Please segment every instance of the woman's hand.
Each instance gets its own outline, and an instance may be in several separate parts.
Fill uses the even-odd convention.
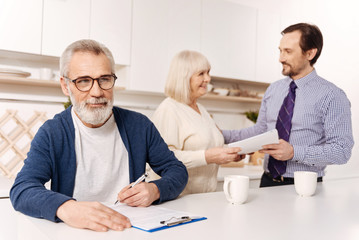
[[[227,148],[221,147],[217,147],[215,148],[211,148],[205,151],[205,158],[208,164],[214,163],[219,164],[223,164],[231,162],[236,162],[241,160],[246,156],[244,155],[238,155],[238,152],[242,151],[240,147]]]

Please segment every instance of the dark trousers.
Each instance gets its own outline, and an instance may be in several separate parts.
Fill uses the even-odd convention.
[[[261,178],[260,187],[267,187],[276,186],[289,185],[294,184],[294,178],[283,178],[283,180],[275,179],[274,180],[270,174],[271,173],[264,172]],[[322,182],[322,177],[318,177],[317,182]]]

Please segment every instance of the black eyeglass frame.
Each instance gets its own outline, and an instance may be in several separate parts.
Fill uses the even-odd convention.
[[[113,88],[115,83],[117,79],[117,76],[114,74],[106,74],[108,75],[103,75],[97,78],[93,78],[89,76],[82,76],[72,80],[73,79],[67,78],[69,77],[64,76],[64,78],[69,80],[69,81],[73,82],[75,86],[79,91],[83,92],[87,92],[91,90],[94,84],[94,81],[97,81],[99,86],[102,90],[108,90]],[[81,79],[82,78],[87,78],[92,79],[92,83],[90,88],[87,90],[85,90],[85,91],[78,88],[77,83],[76,85],[77,80]],[[99,83],[100,78],[107,77],[109,76],[114,77],[114,79],[113,83],[111,87],[106,89],[102,88],[100,82]]]

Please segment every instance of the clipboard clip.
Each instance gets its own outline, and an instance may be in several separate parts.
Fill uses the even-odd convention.
[[[192,219],[188,216],[183,216],[181,217],[172,217],[169,219],[164,221],[160,221],[160,225],[161,224],[168,226],[172,226],[183,223],[192,221]]]

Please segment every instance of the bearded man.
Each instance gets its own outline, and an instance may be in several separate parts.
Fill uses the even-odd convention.
[[[279,144],[265,145],[260,152],[265,153],[264,170],[261,180],[260,187],[276,186],[294,184],[294,171],[307,171],[316,172],[318,177],[317,181],[321,183],[327,165],[344,164],[349,160],[354,143],[352,130],[350,103],[343,90],[328,81],[317,75],[314,65],[320,56],[323,45],[323,38],[321,32],[317,26],[305,23],[299,23],[290,26],[283,30],[279,48],[279,60],[283,67],[282,74],[287,77],[271,84],[264,95],[256,124],[252,127],[244,129],[223,131],[225,142],[228,143],[253,136],[276,128],[280,137]]]
[[[96,231],[121,230],[132,226],[128,218],[106,206],[117,201],[132,206],[146,207],[154,203],[159,203],[176,198],[183,190],[189,178],[185,167],[168,148],[155,127],[149,119],[141,114],[113,106],[113,87],[116,80],[114,59],[108,48],[93,40],[79,40],[68,46],[62,55],[60,61],[61,87],[64,94],[70,97],[73,106],[58,114],[52,119],[44,123],[32,141],[31,148],[21,170],[18,174],[10,193],[10,197],[15,210],[34,217],[43,218],[57,222],[62,221],[73,227],[91,229]],[[148,182],[142,182],[131,188],[129,184],[145,173],[146,163],[158,174],[163,177],[159,180]],[[45,189],[44,184],[51,180],[51,189]]]

